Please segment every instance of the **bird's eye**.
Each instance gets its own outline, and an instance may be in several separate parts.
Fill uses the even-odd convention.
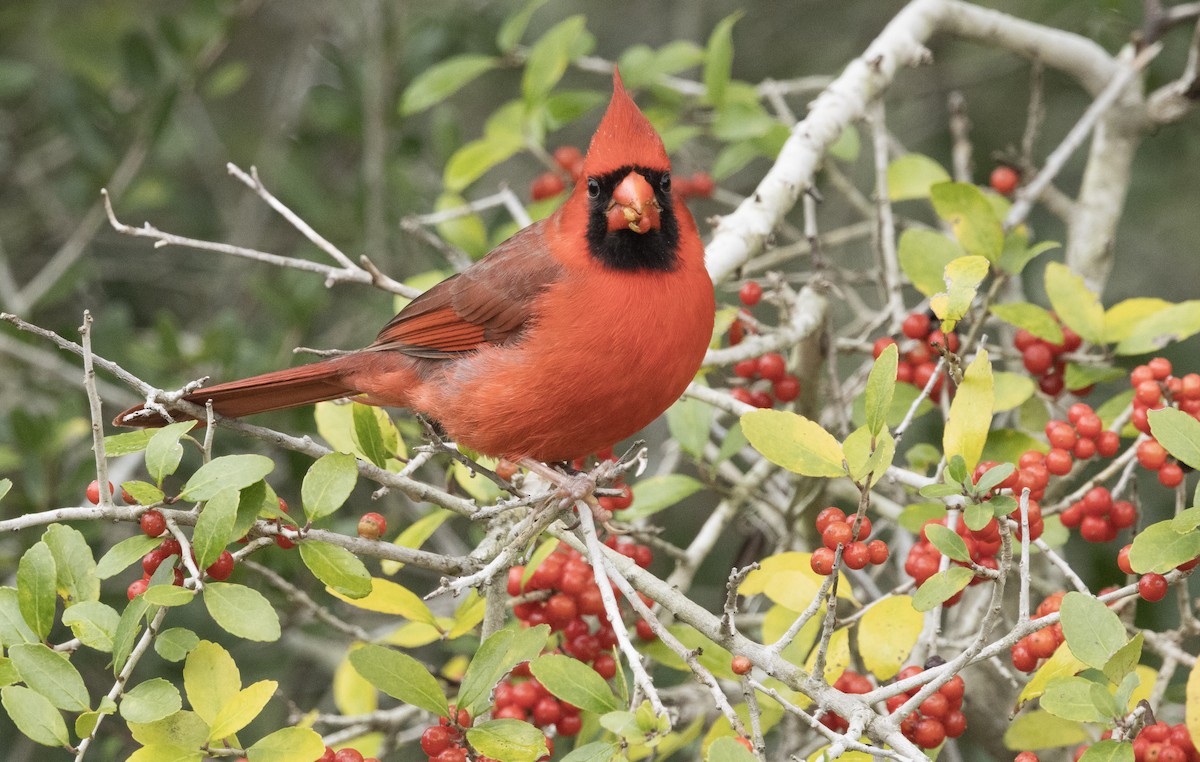
[[[589,198],[593,199],[598,198],[600,191],[600,186],[597,180],[590,176],[587,180],[587,191]]]
[[[664,172],[660,180],[660,188],[663,193],[670,193],[671,189],[671,177],[669,172]]]

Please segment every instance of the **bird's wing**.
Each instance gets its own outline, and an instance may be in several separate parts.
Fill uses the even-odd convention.
[[[465,271],[443,281],[416,298],[383,328],[369,349],[398,351],[415,357],[444,359],[491,344],[501,344],[515,339],[530,320],[532,301],[561,275],[561,265],[549,252],[545,241],[543,221],[522,230]]]

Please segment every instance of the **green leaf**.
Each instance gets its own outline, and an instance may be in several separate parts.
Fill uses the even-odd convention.
[[[418,113],[442,101],[485,72],[497,66],[497,59],[491,56],[472,54],[464,54],[444,60],[427,69],[413,79],[402,95],[399,105],[400,116],[407,116]]]
[[[278,682],[270,680],[261,680],[241,690],[230,698],[221,708],[213,722],[209,734],[209,741],[217,741],[234,735],[257,717],[277,690]]]
[[[873,475],[873,482],[878,482],[881,476],[891,464],[895,455],[895,441],[888,431],[882,431],[877,437],[872,437],[865,425],[851,433],[842,446],[850,477],[857,482],[863,482],[869,474]]]
[[[1170,454],[1193,469],[1200,468],[1200,422],[1187,413],[1175,408],[1168,407],[1158,410],[1151,410],[1147,414],[1152,434]]]
[[[1200,532],[1192,530],[1177,531],[1171,519],[1152,524],[1141,531],[1134,539],[1129,555],[1129,561],[1132,568],[1139,573],[1153,573],[1164,574],[1178,566],[1200,556]]]
[[[939,524],[931,524],[925,528],[926,536],[931,543],[943,554],[956,561],[967,563],[971,561],[971,556],[963,538],[959,536],[957,532]]]
[[[171,682],[161,678],[154,678],[140,683],[125,693],[121,700],[120,707],[121,716],[130,722],[141,723],[152,723],[163,719],[179,711],[182,706],[182,700],[178,690]]]
[[[512,156],[524,146],[519,135],[496,134],[467,143],[452,155],[445,166],[443,181],[446,191],[459,193],[480,178],[489,170]]]
[[[1130,331],[1128,336],[1120,341],[1114,351],[1119,355],[1133,355],[1154,352],[1174,342],[1182,341],[1200,332],[1200,300],[1189,300],[1166,308],[1151,314],[1135,324]]]
[[[239,490],[260,480],[273,470],[274,464],[268,457],[254,454],[220,456],[201,466],[188,480],[180,494],[180,499],[197,502],[209,500],[225,489]]]
[[[82,534],[77,530],[62,524],[51,524],[43,534],[42,539],[48,546],[55,561],[57,584],[58,589],[63,593],[68,607],[81,602],[98,600],[100,593],[100,581],[95,575],[96,564],[90,547]]]
[[[70,627],[73,633],[84,645],[102,652],[112,652],[113,638],[121,616],[112,608],[98,601],[85,601],[65,609],[62,619],[64,625]]]
[[[16,726],[18,730],[36,743],[46,746],[66,746],[69,742],[68,732],[63,718],[47,699],[29,688],[14,685],[5,687],[0,691],[0,700],[9,718]]]
[[[942,329],[946,331],[953,330],[955,323],[965,315],[976,295],[980,284],[988,272],[989,266],[986,259],[976,256],[966,256],[954,260],[946,265],[944,277],[947,291],[934,295],[930,300],[930,307],[943,322]]]
[[[204,589],[204,602],[209,613],[217,624],[231,634],[248,640],[272,642],[280,638],[280,626],[277,614],[267,599],[257,591],[241,585],[221,582],[209,582]]]
[[[278,730],[264,737],[247,749],[247,758],[249,762],[299,762],[320,758],[325,747],[320,735],[310,728],[290,727]]]
[[[374,407],[359,404],[355,404],[352,409],[352,417],[354,429],[354,438],[360,449],[372,463],[381,468],[386,468],[387,461],[396,451],[395,443],[398,439],[393,424],[384,411]]]
[[[144,746],[138,749],[124,761],[127,762],[202,762],[203,756],[200,751],[183,747],[174,743],[162,743]]]
[[[546,4],[547,0],[528,0],[522,8],[505,19],[497,34],[496,43],[499,50],[505,53],[510,53],[517,47],[534,13],[541,7]]]
[[[667,508],[675,505],[705,488],[704,484],[694,478],[680,474],[667,474],[639,480],[633,487],[634,501],[632,506],[619,514],[622,520],[628,522],[641,518],[647,517]]]
[[[193,536],[193,545],[197,566],[202,570],[206,569],[216,561],[228,543],[235,539],[234,528],[241,493],[237,489],[226,488],[211,497],[205,504],[197,520]]]
[[[714,740],[709,747],[705,758],[706,762],[755,762],[756,756],[748,750],[734,738],[729,736],[724,736]]]
[[[1133,762],[1135,758],[1132,744],[1128,741],[1120,742],[1107,739],[1096,742],[1089,747],[1080,758],[1079,762]]]
[[[1128,371],[1119,368],[1096,365],[1083,365],[1072,362],[1067,362],[1064,374],[1065,388],[1072,391],[1084,389],[1095,384],[1124,378]]]
[[[968,469],[973,470],[980,460],[991,424],[994,402],[994,387],[991,364],[986,350],[981,350],[967,368],[950,407],[949,415],[943,434],[943,450],[947,458],[962,456]]]
[[[949,173],[934,159],[921,154],[909,153],[892,160],[887,168],[887,184],[889,200],[894,201],[929,198],[932,186],[951,181]],[[939,238],[945,237],[930,231],[925,231]]]
[[[829,155],[843,162],[852,163],[856,161],[861,151],[861,138],[854,124],[847,124],[841,131],[833,143],[828,146],[827,151]]]
[[[371,575],[360,559],[348,550],[334,544],[312,540],[307,540],[300,544],[300,555],[305,564],[319,580],[340,593],[352,598],[362,598],[369,594],[372,588]]]
[[[1050,312],[1037,305],[1024,302],[1000,304],[991,306],[991,313],[1001,320],[1018,328],[1022,328],[1035,336],[1053,344],[1060,344],[1063,340],[1063,333],[1058,322]]]
[[[438,716],[448,716],[448,703],[437,681],[427,668],[411,656],[380,646],[370,644],[350,652],[349,659],[360,675],[381,691],[401,701],[426,710]]]
[[[1120,682],[1116,691],[1112,698],[1114,704],[1118,707],[1128,707],[1132,709],[1132,699],[1134,691],[1140,687],[1141,679],[1136,670],[1132,670],[1126,674]]]
[[[178,662],[184,660],[200,643],[198,636],[190,630],[182,627],[168,629],[159,633],[154,642],[156,652],[165,660],[171,662]]]
[[[719,109],[725,103],[725,97],[732,75],[733,48],[732,31],[734,26],[743,14],[739,11],[727,16],[715,25],[707,42],[703,78],[708,102]]]
[[[179,441],[184,435],[197,425],[199,421],[188,421],[166,425],[154,432],[146,446],[146,466],[148,472],[158,485],[162,484],[164,478],[174,473],[180,464],[183,453],[183,448]]]
[[[709,440],[709,432],[713,413],[710,405],[692,398],[684,398],[672,405],[666,412],[669,428],[672,436],[679,444],[682,450],[697,459],[702,458],[704,449]]]
[[[160,538],[151,538],[140,533],[120,541],[106,552],[96,565],[95,574],[98,580],[102,580],[110,578],[120,573],[134,563],[140,560],[144,555],[160,545],[162,541]]]
[[[898,365],[898,347],[893,344],[886,347],[874,363],[867,380],[865,391],[865,404],[867,427],[872,435],[878,435],[887,424],[886,417],[891,405],[896,385],[896,373]]]
[[[1100,711],[1092,699],[1091,690],[1095,683],[1080,677],[1069,676],[1055,678],[1048,683],[1040,701],[1041,708],[1060,718],[1082,722],[1100,723],[1109,718]]]
[[[145,450],[150,440],[161,429],[140,429],[135,431],[106,436],[104,442],[106,456],[110,458],[136,453]]]
[[[930,186],[930,197],[936,213],[949,224],[959,242],[969,255],[982,257],[992,264],[997,264],[1003,248],[1004,236],[1001,221],[979,187],[971,183],[943,182]]]
[[[619,708],[619,703],[605,680],[586,664],[567,656],[559,654],[550,654],[538,658],[530,664],[530,671],[554,696],[585,710],[602,714]]]
[[[48,700],[57,708],[74,712],[86,711],[90,705],[89,696],[81,675],[66,657],[39,643],[14,645],[9,650],[8,654],[26,686],[36,691]]]
[[[604,741],[596,741],[577,747],[563,758],[561,762],[612,762],[620,747],[616,743]]]
[[[25,621],[36,635],[38,640],[45,640],[54,624],[56,608],[56,565],[51,551],[45,542],[39,541],[30,547],[19,560],[17,575],[17,585],[19,609]]]
[[[824,477],[836,477],[845,475],[842,447],[837,440],[817,423],[797,414],[772,410],[758,410],[744,414],[741,418],[743,432],[752,446],[772,462],[788,470],[805,476]]]
[[[194,590],[170,584],[154,584],[149,587],[142,596],[147,603],[154,605],[169,607],[186,605],[192,601],[196,594]]]
[[[1159,312],[1173,306],[1171,302],[1155,297],[1138,297],[1124,300],[1105,310],[1105,323],[1104,334],[1108,342],[1121,342],[1131,336],[1142,321]]]
[[[349,497],[355,486],[358,478],[357,461],[353,455],[342,453],[330,453],[316,460],[306,474],[303,481],[301,494],[306,517],[313,521],[331,514],[342,506]]]
[[[1089,290],[1083,278],[1071,272],[1065,264],[1051,261],[1045,268],[1045,286],[1048,297],[1059,319],[1085,340],[1095,344],[1105,344],[1105,321],[1104,310],[1097,295]]]
[[[134,499],[137,504],[144,505],[152,505],[163,501],[164,497],[163,491],[155,485],[139,480],[132,480],[121,483],[121,487],[124,492]]]
[[[522,92],[526,103],[533,103],[544,99],[560,80],[571,60],[591,49],[590,37],[586,29],[586,17],[581,14],[567,18],[549,29],[531,46],[526,61],[522,82]]]
[[[1005,247],[999,263],[1000,268],[1005,272],[1011,274],[1020,274],[1028,263],[1045,252],[1052,250],[1061,246],[1057,241],[1043,241],[1031,247],[1025,247],[1025,238],[1021,237],[1017,240],[1011,240],[1017,237],[1011,233],[1005,240]]]
[[[1042,710],[1036,710],[1018,716],[1008,727],[1004,735],[1004,743],[1007,748],[1017,750],[1035,750],[1055,748],[1077,744],[1090,739],[1082,724],[1056,717]]]
[[[952,566],[945,571],[938,573],[928,579],[922,584],[913,598],[912,605],[918,611],[928,611],[938,606],[966,587],[974,576],[973,572],[967,568],[959,566]]]
[[[510,629],[501,629],[491,635],[481,643],[471,660],[462,678],[456,705],[467,710],[472,717],[477,716],[482,709],[490,705],[489,693],[503,675],[513,668],[517,663],[508,664],[505,658],[514,638],[514,631]]]
[[[1124,627],[1116,614],[1103,603],[1091,596],[1072,591],[1064,597],[1060,611],[1062,629],[1068,646],[1075,657],[1089,666],[1102,669],[1112,656],[1128,642]]]
[[[237,666],[229,652],[218,644],[208,641],[202,641],[189,653],[183,671],[184,687],[190,704],[195,714],[207,724],[211,725],[221,710],[241,689],[241,677]]]
[[[1014,464],[1010,463],[1002,463],[991,468],[981,476],[975,486],[975,494],[983,494],[989,492],[1006,479],[1016,470]]]
[[[533,762],[547,755],[548,751],[546,744],[545,734],[538,728],[526,722],[513,719],[488,720],[469,728],[466,732],[467,739],[471,746],[481,754],[501,762]]]
[[[150,607],[142,595],[129,602],[123,612],[113,637],[113,658],[112,665],[114,674],[119,674],[132,650],[137,637],[141,630],[142,618]]]
[[[208,740],[208,724],[192,711],[181,710],[153,723],[129,723],[130,732],[135,741],[144,745],[171,744],[197,749]]]

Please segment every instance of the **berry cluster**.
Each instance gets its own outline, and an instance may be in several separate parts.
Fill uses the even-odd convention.
[[[1026,488],[1031,492],[1027,508],[1027,517],[1031,541],[1039,538],[1043,532],[1044,526],[1039,500],[1044,496],[1050,474],[1045,463],[1045,455],[1035,450],[1028,450],[1018,460],[1017,468],[993,490],[993,494],[997,494],[1006,489],[1010,491],[1014,497],[1018,497]],[[978,483],[982,475],[999,464],[993,461],[982,461],[976,468],[973,477],[974,482]],[[1017,522],[1017,537],[1021,537],[1020,522],[1020,512],[1019,508],[1009,514],[1009,518]]]
[[[961,676],[956,675],[935,693],[926,698],[915,711],[901,722],[901,732],[910,740],[923,749],[935,748],[944,742],[946,738],[958,738],[966,729],[966,718],[961,710],[965,686]],[[910,698],[918,692],[921,686],[916,686],[905,693],[888,698],[886,704],[889,712],[894,712]],[[899,682],[925,671],[920,667],[913,665],[902,669],[897,678]]]
[[[745,383],[732,389],[731,394],[736,400],[761,408],[772,408],[775,402],[788,403],[798,398],[801,391],[800,380],[793,374],[789,374],[785,357],[777,352],[769,352],[760,356],[738,362],[734,367],[734,375]],[[752,307],[761,301],[764,289],[757,281],[749,280],[743,284],[739,291],[739,298],[745,307]],[[730,329],[729,345],[734,346],[741,342],[747,330],[755,330],[748,322],[739,319],[734,321]]]
[[[470,756],[465,743],[464,730],[472,725],[472,719],[465,709],[457,710],[452,704],[449,708],[453,721],[448,717],[439,717],[439,724],[427,727],[421,736],[420,743],[423,752],[428,756],[429,762],[466,762],[470,759],[480,762],[495,762],[491,758],[483,756]],[[549,748],[549,738],[546,744]]]
[[[982,529],[975,531],[969,530],[961,519],[955,525],[955,531],[963,540],[975,565],[994,570],[999,568],[995,557],[1001,547],[1001,538],[997,521],[993,518]],[[919,586],[938,572],[942,557],[941,553],[927,538],[926,527],[932,524],[946,525],[946,518],[926,521],[920,533],[920,541],[913,545],[905,562],[905,570]],[[945,601],[944,606],[952,606],[961,599],[962,590]],[[971,581],[971,585],[978,584],[987,578],[977,575]],[[950,562],[962,566],[968,565],[957,561]],[[1031,515],[1032,507],[1036,504],[1030,501]],[[1033,530],[1031,522],[1031,535]]]
[[[553,152],[553,159],[559,171],[548,171],[536,177],[531,183],[530,196],[534,202],[554,197],[565,191],[569,182],[572,186],[583,176],[584,162],[584,154],[575,146],[561,146]],[[675,195],[683,199],[694,197],[711,197],[715,189],[715,184],[711,176],[706,173],[700,172],[688,177],[673,178],[672,190]]]
[[[881,539],[863,541],[870,535],[872,528],[871,520],[866,516],[850,518],[838,507],[827,507],[819,513],[816,520],[816,529],[821,534],[823,546],[814,550],[810,559],[810,565],[814,572],[823,576],[832,575],[837,547],[842,546],[842,561],[849,569],[860,570],[869,564],[880,565],[887,561],[889,550],[887,544]],[[856,519],[858,523],[856,532],[854,525]]]
[[[1104,430],[1100,417],[1086,403],[1074,403],[1068,410],[1068,421],[1050,420],[1044,429],[1051,449],[1044,457],[1044,463],[1050,474],[1060,476],[1068,473],[1076,460],[1085,461],[1096,455],[1107,458],[1115,456],[1119,449],[1119,436],[1116,431]]]
[[[1200,762],[1200,755],[1195,746],[1186,725],[1182,723],[1172,726],[1162,721],[1142,728],[1132,742],[1134,758],[1135,762]],[[1073,759],[1077,762],[1090,746],[1085,744],[1076,748]],[[1107,730],[1101,736],[1102,740],[1112,738],[1112,730]]]
[[[1135,392],[1131,422],[1134,427],[1151,438],[1140,443],[1137,449],[1137,457],[1140,464],[1148,470],[1157,472],[1159,482],[1170,489],[1178,486],[1184,480],[1184,469],[1152,435],[1147,415],[1149,411],[1174,406],[1200,420],[1200,374],[1190,373],[1182,377],[1172,376],[1172,364],[1165,358],[1155,357],[1146,364],[1137,366],[1131,373],[1130,380]]]
[[[316,760],[316,762],[380,762],[376,757],[365,757],[357,749],[351,748],[343,748],[335,752],[331,747],[326,746],[323,755]]]
[[[554,728],[558,736],[570,737],[578,734],[582,726],[582,719],[578,708],[553,696],[540,682],[531,677],[527,663],[523,663],[512,670],[509,677],[501,681],[494,690],[493,697],[495,709],[492,716],[497,719],[515,719],[529,722],[544,729]],[[605,677],[612,677],[616,669],[611,655],[606,653],[598,657],[609,661],[611,668]],[[548,747],[551,741],[547,738]]]
[[[142,578],[131,583],[127,590],[127,599],[132,600],[148,589],[150,579],[163,563],[174,556],[181,556],[182,550],[180,542],[173,537],[167,536],[158,547],[144,555],[141,562],[143,573]],[[167,533],[166,519],[158,510],[148,510],[140,517],[140,526],[147,537],[158,538]],[[205,569],[206,575],[212,580],[223,581],[231,575],[235,565],[235,559],[229,551],[223,550],[219,558]],[[175,562],[173,572],[173,585],[182,586],[184,581],[184,573],[179,562]]]
[[[933,376],[939,354],[944,351],[956,352],[959,347],[959,337],[953,332],[947,334],[940,330],[940,322],[928,312],[915,312],[908,315],[901,325],[901,333],[912,342],[902,351],[897,369],[897,381],[909,383],[923,389]],[[892,337],[883,337],[875,341],[872,355],[877,359],[887,346],[898,344]],[[939,401],[943,384],[943,376],[939,376],[931,390],[930,397],[934,402]]]
[[[1032,673],[1039,664],[1039,660],[1049,658],[1065,640],[1060,622],[1026,635],[1011,648],[1011,657],[1014,668],[1022,672]],[[1060,610],[1065,592],[1056,592],[1046,598],[1036,609],[1034,619],[1040,618]]]
[[[1039,387],[1043,393],[1056,398],[1062,392],[1065,386],[1064,374],[1066,362],[1061,355],[1078,349],[1082,342],[1081,337],[1065,325],[1060,325],[1064,337],[1060,343],[1052,344],[1023,329],[1017,331],[1014,338],[1014,346],[1021,352],[1024,366],[1028,372],[1038,380]],[[1071,391],[1078,396],[1083,396],[1091,392],[1092,386]]]
[[[865,694],[871,691],[873,687],[870,681],[864,676],[852,670],[846,669],[833,685],[834,688],[848,694]],[[819,722],[835,732],[845,732],[849,727],[848,721],[835,713],[828,711],[818,717]]]
[[[1120,530],[1135,525],[1137,518],[1137,508],[1129,501],[1114,501],[1109,490],[1101,486],[1096,486],[1089,490],[1082,499],[1071,504],[1059,517],[1066,528],[1079,528],[1080,536],[1086,541],[1096,543],[1110,542],[1115,539]]]

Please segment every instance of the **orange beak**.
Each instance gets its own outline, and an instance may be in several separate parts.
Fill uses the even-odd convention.
[[[608,228],[610,232],[627,229],[640,234],[652,229],[658,229],[660,225],[660,208],[652,187],[642,175],[632,170],[616,187],[607,211]]]

